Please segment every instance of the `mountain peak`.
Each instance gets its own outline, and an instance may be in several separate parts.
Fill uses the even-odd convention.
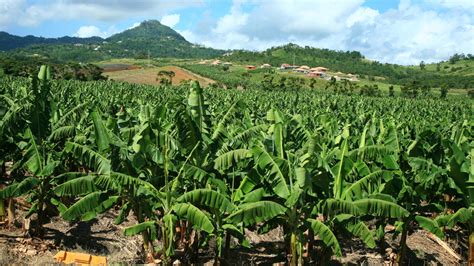
[[[146,20],[141,22],[139,26],[126,30],[123,32],[113,35],[109,39],[113,41],[117,41],[121,40],[123,41],[133,39],[148,39],[152,40],[168,38],[169,39],[175,39],[175,40],[187,42],[184,37],[183,37],[178,33],[174,30],[167,26],[162,24],[157,20]]]
[[[160,22],[160,21],[155,19],[151,19],[149,20],[145,20],[140,23],[140,26],[163,26]]]

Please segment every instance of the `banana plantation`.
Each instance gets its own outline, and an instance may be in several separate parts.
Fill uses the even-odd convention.
[[[40,239],[45,233],[44,225],[54,216],[72,223],[100,219],[106,213],[113,213],[116,225],[132,217],[136,223],[123,229],[124,236],[141,236],[143,263],[160,259],[165,265],[186,257],[190,264],[200,256],[198,250],[205,248],[213,253],[215,265],[233,262],[228,253],[235,249],[253,249],[246,232],[262,234],[279,227],[283,232],[284,261],[290,265],[325,264],[344,256],[341,241],[353,239],[371,250],[381,245],[390,226],[397,238],[396,263],[407,264],[407,240],[414,229],[422,229],[444,241],[454,229],[464,232],[460,240],[466,248],[461,256],[465,264],[474,248],[474,153],[472,100],[454,97],[447,99],[412,99],[338,95],[309,89],[297,91],[274,91],[201,88],[198,83],[156,87],[104,81],[88,82],[50,80],[49,67],[42,66],[38,76],[30,79],[5,77],[0,81],[0,162],[2,166],[0,215],[8,227],[22,221],[14,205],[23,198],[29,206],[25,218],[32,220],[27,234]]]

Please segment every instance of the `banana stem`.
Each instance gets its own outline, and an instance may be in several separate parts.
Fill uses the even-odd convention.
[[[290,265],[293,266],[297,266],[298,264],[297,246],[297,237],[295,233],[293,231],[291,234],[290,242],[291,256]]]
[[[7,211],[8,221],[9,225],[13,225],[15,222],[15,200],[13,198],[9,198],[8,201]]]
[[[474,265],[474,232],[472,232],[469,237],[469,244],[468,242],[469,250],[469,259],[468,266],[470,266]]]

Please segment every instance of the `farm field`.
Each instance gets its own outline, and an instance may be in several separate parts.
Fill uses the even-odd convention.
[[[150,67],[134,69],[119,70],[115,71],[105,72],[105,76],[112,80],[121,81],[138,84],[156,85],[160,85],[160,80],[157,80],[157,74],[161,71],[172,71],[175,75],[172,79],[172,84],[177,85],[185,81],[194,80],[199,82],[202,86],[206,86],[215,82],[211,79],[200,76],[189,71],[176,66],[164,66],[162,67]]]
[[[177,67],[188,72],[185,76],[192,75],[186,79],[200,80],[201,84],[209,85],[217,81],[219,86],[228,87],[257,87],[262,85],[266,80],[270,75],[274,86],[279,86],[279,82],[282,77],[289,80],[285,83],[292,79],[299,79],[303,80],[302,87],[323,90],[327,90],[329,86],[329,81],[321,78],[315,78],[309,77],[304,74],[291,71],[280,71],[277,66],[265,69],[247,70],[245,64],[234,64],[225,71],[222,65],[212,66],[208,64],[200,64],[198,60],[186,59],[159,58],[151,60],[125,59],[118,59],[96,62],[100,66],[105,68],[105,74],[113,80],[126,81],[131,83],[156,85],[161,83],[152,76],[162,70],[172,70],[172,67]],[[358,78],[358,81],[351,82],[353,89],[353,93],[359,93],[362,88],[366,86],[377,86],[378,90],[383,94],[388,95],[390,86],[392,86],[396,95],[402,94],[401,85],[391,84],[381,78],[370,80],[363,76]],[[134,69],[147,70],[142,72],[138,70],[129,72],[125,70],[115,74],[110,73],[110,66],[127,66]],[[465,95],[469,92],[465,89],[451,88],[448,92],[449,95]],[[440,87],[430,88],[430,94],[438,98],[440,94]],[[329,71],[328,76],[338,75],[338,73]],[[183,78],[172,82],[174,84],[179,84]],[[427,71],[431,71],[432,65],[427,65]],[[343,86],[344,81],[338,81],[337,84]],[[451,66],[456,68],[460,63]],[[328,90],[335,90],[331,86]],[[448,63],[442,63],[443,66]],[[210,80],[202,80],[206,78]]]
[[[330,266],[334,265],[389,266],[438,265],[474,266],[474,45],[474,1],[312,1],[297,0],[261,1],[87,1],[39,0],[0,1],[0,207],[0,265],[144,265],[148,266],[215,265]]]
[[[0,231],[0,247],[4,247],[2,258],[11,258],[15,253],[15,263],[51,263],[50,257],[60,250],[80,251],[108,257],[110,263],[172,263],[179,259],[182,263],[249,264],[255,263],[322,264],[363,263],[373,265],[405,263],[415,265],[422,263],[456,265],[467,261],[474,242],[473,100],[463,96],[433,97],[399,97],[371,96],[297,87],[278,88],[272,81],[265,87],[256,86],[269,78],[258,72],[260,82],[249,82],[242,91],[230,86],[226,90],[205,84],[177,82],[189,78],[199,81],[200,77],[178,67],[169,66],[108,72],[112,79],[130,82],[51,80],[50,69],[43,65],[38,75],[30,79],[6,76],[0,80],[0,155],[4,183],[0,195],[0,214],[6,226]],[[172,85],[151,86],[138,83],[155,80],[159,70],[176,71]],[[210,78],[219,73],[206,68]]]

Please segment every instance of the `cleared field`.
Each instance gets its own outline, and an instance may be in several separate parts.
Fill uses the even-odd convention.
[[[103,73],[112,80],[122,81],[137,84],[160,85],[159,79],[157,82],[157,73],[162,70],[168,71],[172,71],[176,74],[172,79],[173,85],[177,85],[184,81],[191,80],[195,80],[199,82],[201,86],[206,86],[210,84],[216,82],[208,78],[203,77],[184,69],[174,66],[166,66],[164,67],[143,68],[137,69],[125,70],[121,70],[110,72]]]

